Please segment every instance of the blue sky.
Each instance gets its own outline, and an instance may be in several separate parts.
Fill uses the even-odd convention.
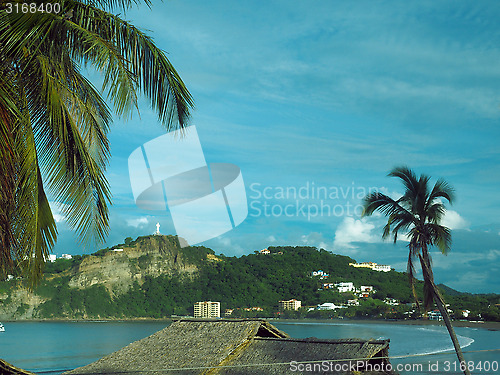
[[[249,217],[236,229],[202,244],[226,255],[242,255],[273,245],[311,245],[353,257],[358,261],[375,261],[405,271],[407,254],[404,241],[397,245],[380,240],[383,217],[359,218],[360,196],[372,187],[394,196],[403,191],[399,182],[385,176],[395,166],[405,164],[436,179],[441,176],[455,187],[457,198],[444,221],[453,231],[453,247],[448,256],[434,254],[435,279],[461,291],[500,293],[500,186],[500,90],[500,5],[494,1],[388,2],[270,1],[171,1],[155,4],[151,11],[144,5],[122,16],[147,32],[168,55],[194,97],[196,106],[191,123],[196,126],[207,162],[233,163],[241,168],[249,205]],[[127,160],[132,151],[146,142],[165,133],[145,100],[141,102],[140,114],[127,121],[117,119],[110,133],[112,159],[107,174],[112,189],[111,228],[106,247],[123,241],[124,237],[151,234],[160,221],[162,234],[176,233],[168,211],[160,215],[136,207],[129,181]],[[79,247],[54,204],[60,235],[54,253],[79,253],[96,251]],[[321,207],[321,199],[330,212],[308,217],[300,207]],[[314,187],[328,190],[327,197],[312,197]],[[281,190],[301,190],[304,194],[279,195]],[[266,203],[272,209],[266,216],[264,209]]]

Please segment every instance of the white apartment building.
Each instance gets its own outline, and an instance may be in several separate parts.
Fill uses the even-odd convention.
[[[430,311],[426,314],[428,315],[428,319],[431,320],[442,321],[443,319],[443,318],[439,310],[432,310],[434,311]]]
[[[373,268],[374,271],[383,272],[390,272],[391,270],[391,266],[389,265],[382,265],[376,264]]]
[[[205,301],[203,302],[196,302],[194,305],[194,317],[197,318],[220,318],[220,302]]]
[[[390,265],[382,265],[372,262],[365,262],[361,263],[349,263],[350,266],[357,268],[367,268],[380,272],[387,272],[391,271],[391,269]]]
[[[355,292],[355,288],[353,283],[351,282],[342,282],[340,283],[336,283],[335,285],[340,293],[351,292]]]
[[[340,305],[336,305],[333,303],[326,302],[317,306],[317,310],[335,310],[345,308],[347,307]]]
[[[291,299],[291,300],[284,301],[279,301],[279,306],[280,310],[298,310],[301,306],[301,301],[295,299]]]

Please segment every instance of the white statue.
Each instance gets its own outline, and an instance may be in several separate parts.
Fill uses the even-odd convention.
[[[160,225],[158,222],[156,225],[156,230],[155,235],[160,235],[160,230],[159,232]]]

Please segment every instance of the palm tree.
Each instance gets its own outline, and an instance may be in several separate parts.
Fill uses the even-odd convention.
[[[87,66],[103,75],[103,89],[118,116],[127,117],[138,107],[138,94],[142,92],[149,100],[163,126],[168,130],[185,128],[194,102],[177,72],[164,54],[147,35],[111,12],[115,8],[127,10],[138,0],[63,0],[53,3],[50,10],[40,11],[51,2],[34,1],[36,8],[22,8],[23,2],[14,0],[9,3],[2,2],[0,8],[0,268],[5,271],[18,264],[33,286],[41,276],[44,261],[57,240],[57,230],[47,195],[60,204],[67,221],[83,242],[102,241],[108,233],[108,205],[112,201],[109,186],[104,174],[110,154],[107,133],[112,121],[112,111],[101,94],[84,75],[83,71]],[[151,0],[144,0],[147,6],[151,6]]]
[[[382,237],[386,238],[392,235],[395,244],[400,233],[409,237],[407,270],[417,306],[419,306],[414,286],[415,274],[414,261],[419,260],[424,280],[424,307],[426,312],[430,309],[434,301],[442,315],[454,346],[460,363],[465,363],[463,355],[442,296],[434,281],[429,250],[430,246],[437,246],[442,253],[446,255],[451,248],[451,234],[450,229],[440,224],[446,209],[440,198],[447,200],[451,205],[454,199],[454,190],[446,181],[439,179],[431,190],[428,176],[422,175],[418,178],[412,170],[405,166],[394,168],[387,176],[400,178],[405,188],[405,194],[400,198],[395,200],[379,192],[375,192],[366,196],[363,201],[364,210],[362,216],[370,216],[377,210],[389,218],[384,228]],[[464,373],[469,374],[469,370],[465,368]]]

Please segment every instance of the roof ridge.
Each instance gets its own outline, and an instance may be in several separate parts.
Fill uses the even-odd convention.
[[[390,339],[379,340],[369,339],[329,339],[307,338],[301,339],[297,338],[293,338],[287,337],[289,338],[269,337],[259,337],[257,336],[253,338],[256,340],[267,340],[297,342],[315,343],[336,344],[377,344],[375,345],[389,344]]]

